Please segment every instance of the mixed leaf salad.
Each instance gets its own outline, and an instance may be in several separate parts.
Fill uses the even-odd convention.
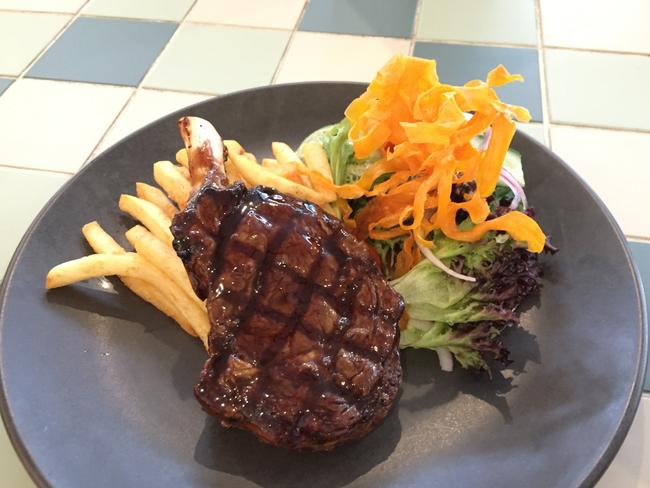
[[[455,360],[463,367],[489,371],[488,357],[507,363],[509,354],[500,337],[504,329],[519,323],[517,310],[523,299],[539,289],[542,270],[537,256],[550,247],[527,202],[520,154],[509,148],[515,129],[514,119],[527,122],[531,117],[526,109],[501,102],[493,88],[522,78],[499,66],[489,73],[485,81],[473,80],[460,87],[439,83],[435,61],[397,55],[382,68],[363,94],[349,105],[341,122],[317,130],[304,141],[320,141],[329,157],[337,200],[333,211],[375,248],[387,277],[405,300],[407,317],[401,332],[401,346],[436,350],[442,370],[451,371]]]

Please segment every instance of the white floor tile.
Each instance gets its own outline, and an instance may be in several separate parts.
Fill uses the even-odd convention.
[[[13,12],[0,12],[0,74],[17,76],[27,67],[65,25],[72,16],[67,15]]]
[[[619,0],[615,2],[608,0],[541,0],[542,25],[545,45],[643,53],[650,53],[650,2],[646,0]]]
[[[487,1],[467,0],[421,0],[417,29],[417,38],[424,40],[439,40],[484,43],[498,43],[534,46],[537,44],[537,36],[535,12],[535,2],[531,0],[491,0]]]
[[[258,0],[239,0],[235,2],[231,0],[199,0],[188,15],[187,20],[192,21],[234,25],[293,29],[303,9],[306,0],[284,0],[280,1]]]
[[[602,199],[608,207],[625,233],[630,235],[650,237],[650,203],[647,197],[650,184],[650,167],[647,163],[650,152],[650,134],[597,129],[552,126],[551,132],[552,149],[580,174]]]
[[[73,172],[81,166],[124,105],[132,92],[131,88],[43,80],[23,79],[13,83],[0,98],[0,132],[3,142],[0,146],[0,163],[31,168]]]
[[[0,0],[0,9],[27,11],[57,12],[70,13],[76,13],[87,0]]]
[[[248,88],[270,84],[290,36],[290,31],[285,30],[184,23],[177,31],[145,78],[143,86],[162,89],[221,94]]]
[[[210,97],[203,95],[189,94],[166,91],[161,91],[142,89],[135,94],[102,141],[94,154],[98,154],[141,127],[163,116],[182,108],[204,100]]]
[[[82,11],[83,15],[145,19],[176,21],[180,21],[192,5],[194,0],[90,0],[84,7]]]
[[[2,224],[2,239],[0,239],[0,281],[4,275],[7,266],[20,240],[32,221],[51,196],[69,179],[69,175],[38,171],[0,167],[0,192],[2,204],[0,208],[0,220]],[[0,474],[3,470],[4,448],[1,432],[0,435]],[[0,486],[10,486],[2,483],[3,479],[0,475]]]
[[[629,433],[616,457],[595,488],[646,488],[650,487],[650,448],[650,394],[644,394]]]
[[[538,123],[517,123],[517,129],[522,132],[532,137],[540,142],[545,145],[547,145],[545,138],[545,133],[543,125]]]
[[[402,39],[340,35],[305,32],[296,32],[283,61],[276,83],[303,81],[362,81],[369,82],[380,68],[386,63],[391,56],[397,53],[409,54],[409,41]]]
[[[0,486],[15,488],[37,488],[33,482],[20,461],[11,444],[4,426],[0,423]]]
[[[550,120],[558,124],[564,123],[611,128],[650,130],[650,98],[647,94],[650,77],[650,57],[633,54],[621,54],[560,49],[545,49],[545,66],[549,104]]]

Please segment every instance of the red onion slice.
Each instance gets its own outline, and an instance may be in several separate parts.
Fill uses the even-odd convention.
[[[512,174],[506,169],[502,167],[500,174],[500,180],[508,186],[512,190],[514,197],[512,202],[510,206],[511,209],[516,209],[521,201],[523,205],[524,210],[528,208],[528,204],[526,196],[523,188]]]
[[[492,129],[493,128],[489,127],[488,128],[484,134],[482,139],[477,149],[478,151],[482,151],[486,150],[489,144],[491,137],[491,133]]]

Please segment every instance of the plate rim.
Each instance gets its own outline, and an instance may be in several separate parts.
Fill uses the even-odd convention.
[[[568,164],[558,155],[527,133],[518,130],[518,136],[550,155],[580,183],[607,219],[623,249],[628,268],[631,273],[637,298],[637,318],[641,326],[639,343],[637,349],[637,371],[625,403],[624,411],[609,442],[599,455],[578,486],[584,488],[593,486],[602,476],[617,454],[630,429],[642,397],[645,372],[648,359],[648,316],[643,283],[639,271],[632,258],[626,237],[609,209],[586,181]],[[163,120],[202,105],[206,105],[223,98],[244,96],[252,92],[286,89],[297,86],[353,86],[362,89],[368,83],[340,81],[304,81],[306,82],[283,83],[244,89],[213,97],[187,106],[156,119],[121,138],[88,161],[60,187],[41,209],[25,231],[8,264],[0,286],[0,345],[2,344],[5,323],[4,312],[7,302],[7,293],[17,264],[23,255],[26,243],[31,237],[35,229],[49,210],[67,190],[107,152],[124,141],[145,131]],[[20,437],[11,412],[5,390],[4,372],[0,360],[0,415],[11,444],[27,473],[38,488],[57,488],[49,482],[31,456],[29,450]]]

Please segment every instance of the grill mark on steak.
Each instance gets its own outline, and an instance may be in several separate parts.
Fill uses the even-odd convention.
[[[300,450],[324,450],[365,435],[386,416],[397,394],[401,377],[398,349],[399,332],[397,326],[404,307],[400,296],[389,287],[367,248],[344,229],[340,221],[331,218],[312,204],[291,198],[266,188],[247,190],[240,183],[225,189],[207,184],[173,220],[174,246],[184,262],[193,285],[201,298],[206,298],[212,327],[208,342],[210,354],[195,390],[196,396],[206,411],[220,418],[223,426],[235,426],[249,430],[266,442]]]

